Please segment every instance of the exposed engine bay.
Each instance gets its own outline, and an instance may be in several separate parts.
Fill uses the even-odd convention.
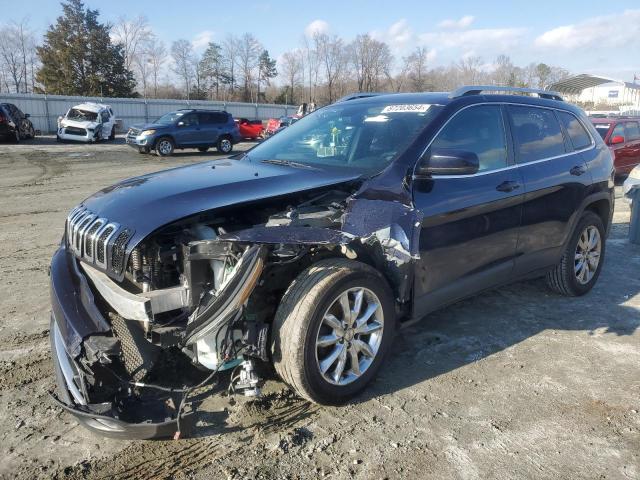
[[[80,260],[77,265],[89,282],[99,311],[109,324],[110,331],[86,338],[76,362],[76,384],[92,411],[131,422],[161,422],[181,416],[186,396],[194,388],[224,370],[231,370],[229,391],[254,396],[260,395],[260,365],[270,361],[270,326],[283,293],[300,272],[310,265],[326,257],[361,258],[387,272],[396,289],[400,308],[409,297],[408,264],[412,257],[409,242],[415,211],[401,204],[374,200],[352,200],[359,185],[355,182],[341,186],[316,190],[190,217],[161,228],[131,249],[120,281],[94,264]],[[369,217],[374,211],[382,228],[373,232],[359,232],[360,225],[376,225]],[[405,218],[405,227],[389,222],[389,218]]]

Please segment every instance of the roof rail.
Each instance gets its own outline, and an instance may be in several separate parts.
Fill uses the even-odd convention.
[[[490,92],[523,93],[535,94],[540,98],[563,101],[562,96],[556,92],[538,89],[505,86],[485,85],[479,85],[477,86],[464,86],[457,89],[450,94],[450,98],[454,98],[471,95],[478,95],[485,91]]]

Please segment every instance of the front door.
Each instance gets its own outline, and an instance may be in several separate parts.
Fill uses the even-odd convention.
[[[486,288],[508,281],[512,272],[521,217],[523,185],[518,169],[513,162],[511,145],[503,107],[497,104],[470,106],[460,111],[449,121],[432,142],[430,149],[443,149],[462,150],[475,153],[479,157],[480,168],[477,174],[456,176],[433,176],[429,179],[415,180],[413,189],[414,203],[424,216],[420,237],[420,256],[415,273],[414,296],[415,316],[419,317],[435,309]]]
[[[197,113],[189,113],[180,118],[175,135],[177,146],[189,146],[198,145],[200,140],[201,130]]]

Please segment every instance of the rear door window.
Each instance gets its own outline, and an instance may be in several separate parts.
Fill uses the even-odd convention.
[[[562,111],[557,111],[558,116],[566,131],[569,136],[574,149],[579,150],[590,147],[592,143],[591,138],[582,124],[574,114]]]
[[[627,122],[626,125],[626,132],[627,140],[632,141],[634,141],[640,139],[640,124],[637,122]]]
[[[523,163],[540,160],[562,155],[566,153],[563,134],[557,119],[553,111],[549,109],[525,106],[509,106],[509,110],[512,120],[514,131],[514,136],[517,144],[518,162]]]
[[[218,125],[226,123],[228,117],[226,113],[222,112],[202,112],[198,114],[200,118],[200,124],[216,124]]]
[[[479,157],[479,171],[487,171],[507,167],[507,143],[501,107],[497,105],[484,105],[467,108],[454,116],[438,135],[431,145],[432,149],[443,149],[462,150],[474,153]]]

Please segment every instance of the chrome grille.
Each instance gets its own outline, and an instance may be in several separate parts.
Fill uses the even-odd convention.
[[[67,244],[76,256],[84,261],[95,265],[106,271],[118,276],[122,275],[125,265],[126,246],[133,233],[130,230],[97,215],[85,208],[80,206],[72,210],[67,218],[66,232]]]

